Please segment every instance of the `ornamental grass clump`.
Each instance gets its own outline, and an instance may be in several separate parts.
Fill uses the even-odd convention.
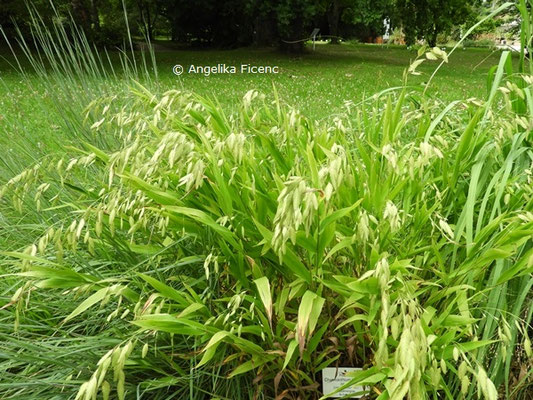
[[[101,135],[113,135],[118,143],[115,149],[102,149],[84,140],[59,159],[46,159],[11,179],[2,189],[4,208],[11,202],[20,212],[62,210],[26,250],[6,252],[4,260],[24,282],[11,300],[20,327],[27,312],[52,312],[50,303],[33,305],[31,297],[48,290],[75,306],[53,312],[66,335],[106,337],[115,339],[92,367],[68,367],[79,385],[64,377],[59,390],[80,399],[124,397],[143,392],[152,398],[216,396],[222,398],[321,398],[320,373],[326,366],[352,366],[364,368],[349,383],[365,386],[369,397],[399,399],[498,397],[498,393],[522,393],[508,385],[518,366],[531,364],[530,340],[533,230],[530,147],[533,109],[517,112],[510,93],[444,105],[408,89],[377,95],[354,108],[332,125],[315,123],[278,101],[250,91],[238,113],[227,117],[214,102],[175,89],[158,95],[137,83],[121,108],[115,110],[105,97],[87,107],[86,124]],[[510,79],[522,79],[515,98],[531,99],[532,87],[528,78],[505,74],[506,52],[490,86],[493,94]],[[529,391],[527,376],[520,384]],[[82,322],[89,315],[93,325]]]

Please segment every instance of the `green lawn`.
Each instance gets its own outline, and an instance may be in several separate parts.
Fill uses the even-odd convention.
[[[182,88],[206,96],[216,96],[222,105],[229,108],[251,88],[269,94],[274,84],[282,98],[295,106],[310,117],[325,118],[340,111],[345,101],[359,101],[365,94],[369,95],[386,88],[400,85],[403,71],[416,56],[416,51],[394,46],[346,45],[317,45],[316,51],[311,51],[299,57],[288,56],[269,49],[205,50],[159,50],[156,55],[161,88]],[[482,49],[456,50],[448,65],[441,69],[430,91],[446,102],[461,98],[484,96],[485,92],[485,77],[488,69],[497,62],[500,53]],[[38,101],[39,93],[30,93],[20,88],[21,81],[19,75],[14,72],[5,59],[0,64],[0,72],[3,83],[0,87],[3,115],[11,109],[24,112],[13,103],[26,102],[31,106],[32,101]],[[184,73],[180,78],[172,73],[172,66],[181,63],[187,70],[190,65],[211,65],[222,64],[238,66],[244,64],[279,66],[280,74],[222,74],[208,76]],[[428,62],[419,69],[425,74],[410,79],[413,85],[422,85],[436,66],[438,62]],[[35,83],[38,92],[38,82]]]
[[[365,96],[390,87],[401,85],[403,71],[416,56],[416,51],[398,47],[387,47],[367,45],[318,45],[315,51],[296,58],[283,55],[271,50],[193,51],[161,52],[157,54],[160,78],[164,87],[182,87],[202,95],[215,95],[223,105],[229,107],[249,89],[256,89],[269,94],[274,84],[282,98],[301,110],[306,115],[316,118],[326,118],[342,110],[345,101],[358,101]],[[432,92],[445,102],[463,98],[484,96],[486,84],[485,79],[488,69],[498,62],[499,52],[493,53],[487,50],[472,49],[457,51],[452,57],[449,65],[441,69],[434,82]],[[173,64],[182,64],[186,70],[189,65],[212,65],[219,63],[238,65],[248,63],[258,65],[276,65],[280,67],[279,75],[215,75],[209,76],[184,74],[178,78],[171,71]],[[427,63],[419,69],[425,74],[411,79],[411,83],[418,86],[427,81],[429,75],[436,66],[436,62]]]
[[[307,116],[319,120],[333,117],[342,112],[348,100],[356,103],[365,97],[387,88],[401,85],[403,72],[416,55],[416,51],[394,46],[356,45],[347,44],[336,46],[321,44],[299,57],[284,55],[272,49],[202,50],[170,49],[159,43],[156,55],[161,91],[174,88],[192,91],[201,96],[215,96],[228,113],[249,89],[256,89],[266,94],[272,93],[273,85],[284,101],[297,108]],[[30,158],[40,153],[46,153],[63,141],[64,134],[50,109],[55,106],[54,93],[48,93],[31,72],[31,67],[25,65],[30,79],[23,79],[12,67],[15,62],[5,47],[0,61],[0,147],[4,154],[3,159],[26,157]],[[486,92],[486,77],[488,69],[498,62],[499,53],[483,49],[460,49],[453,54],[449,63],[440,70],[428,92],[440,100],[445,102],[472,97],[483,97]],[[186,73],[179,77],[172,72],[174,64],[182,64],[187,70],[190,65],[211,65],[222,64],[239,66],[245,64],[279,66],[279,74],[231,74],[206,76]],[[419,69],[424,74],[410,77],[410,84],[421,88],[438,63],[433,61],[424,63]],[[120,69],[117,54],[111,54],[111,58],[116,60],[116,71]]]

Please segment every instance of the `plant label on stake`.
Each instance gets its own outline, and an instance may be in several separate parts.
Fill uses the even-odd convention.
[[[361,371],[361,368],[345,367],[327,367],[322,370],[322,386],[324,395],[328,395],[347,383],[353,378],[347,375],[349,372]],[[359,386],[351,386],[332,395],[333,398],[348,398],[355,399],[362,395],[365,387]]]

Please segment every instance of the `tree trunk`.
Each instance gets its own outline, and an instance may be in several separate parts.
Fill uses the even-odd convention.
[[[149,3],[147,6],[146,3],[142,0],[138,0],[137,3],[139,10],[143,26],[148,39],[151,40],[153,39],[153,30],[154,24],[151,18],[150,8]]]
[[[271,15],[260,15],[255,18],[254,23],[254,30],[253,34],[254,38],[254,43],[258,46],[271,46],[276,44],[277,34],[275,27],[276,26],[276,22],[275,18]]]
[[[91,17],[93,29],[98,30],[100,29],[99,18],[99,14],[96,0],[90,0],[91,10]]]
[[[340,17],[340,9],[338,0],[333,0],[330,6],[327,14],[328,20],[329,31],[329,35],[332,36],[330,40],[330,44],[339,44],[338,32],[338,28]]]
[[[427,35],[426,39],[430,47],[435,47],[437,44],[437,39],[439,30],[435,25],[433,28],[432,26],[431,32]]]
[[[90,34],[91,22],[91,14],[87,8],[82,0],[72,0],[71,3],[72,13],[73,17],[77,24],[81,26],[83,31],[87,34]]]
[[[178,19],[178,18],[175,14],[170,18],[171,24],[171,40],[174,41],[178,41],[181,39],[180,36],[180,25]]]
[[[304,52],[305,46],[305,40],[308,36],[310,32],[304,32],[304,21],[300,18],[294,18],[289,25],[285,28],[284,33],[281,38],[280,46],[281,50],[287,53],[296,54],[300,54]]]
[[[146,9],[146,33],[149,40],[152,41],[154,37],[154,31],[155,21],[157,14],[152,19],[152,15],[151,15],[149,6],[147,6]]]

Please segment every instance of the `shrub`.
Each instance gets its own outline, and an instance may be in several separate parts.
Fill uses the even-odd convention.
[[[402,29],[400,28],[395,28],[391,34],[390,35],[388,42],[390,44],[400,45],[404,45],[405,43],[405,36]]]

